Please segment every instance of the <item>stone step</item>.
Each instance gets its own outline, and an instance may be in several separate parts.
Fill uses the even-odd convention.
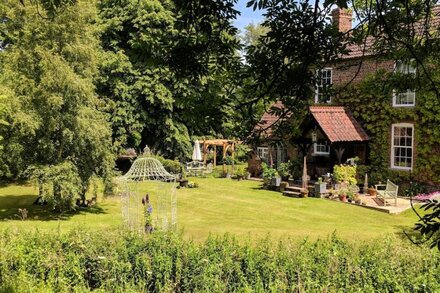
[[[293,186],[288,186],[284,188],[286,189],[285,190],[297,192],[301,192],[302,190],[302,188],[301,187]]]
[[[283,192],[284,197],[285,196],[298,198],[302,197],[302,196],[301,192],[289,191],[288,192],[287,190]]]

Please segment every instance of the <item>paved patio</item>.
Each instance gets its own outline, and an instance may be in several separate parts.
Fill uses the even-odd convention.
[[[388,200],[388,201],[390,205],[388,205],[384,206],[382,200],[378,199],[374,196],[364,195],[360,195],[362,201],[366,203],[366,205],[362,205],[346,202],[344,203],[349,204],[351,204],[366,208],[368,208],[384,212],[391,214],[398,214],[402,212],[411,208],[411,204],[409,199],[403,198],[397,198],[397,203],[396,207],[394,204],[394,200]]]

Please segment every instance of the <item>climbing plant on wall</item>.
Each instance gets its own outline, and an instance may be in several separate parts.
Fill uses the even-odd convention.
[[[417,180],[432,184],[440,183],[440,148],[439,144],[440,138],[440,130],[438,126],[440,122],[440,101],[434,90],[425,87],[426,83],[424,75],[413,78],[399,76],[392,72],[379,71],[366,78],[358,84],[354,84],[340,91],[334,100],[337,104],[345,105],[352,111],[355,118],[360,121],[370,137],[370,171],[372,180],[376,182],[389,179],[399,183],[412,180]],[[390,169],[391,139],[391,124],[406,122],[413,123],[415,132],[414,165],[412,171],[399,171]],[[393,90],[404,90],[412,86],[416,91],[416,103],[414,107],[393,107],[392,102]]]

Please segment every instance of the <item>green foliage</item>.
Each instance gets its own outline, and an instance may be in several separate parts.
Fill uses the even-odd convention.
[[[279,177],[279,175],[276,169],[268,166],[267,163],[264,162],[261,164],[262,168],[262,174],[263,180],[265,185],[269,185],[272,179],[278,177]]]
[[[235,158],[237,162],[247,162],[249,155],[252,149],[247,145],[245,144],[238,144],[237,146],[236,144],[235,154]]]
[[[440,120],[440,100],[435,92],[427,87],[420,87],[420,85],[428,84],[430,79],[438,80],[440,76],[436,70],[432,69],[428,78],[424,73],[417,76],[417,80],[412,77],[404,77],[383,71],[379,71],[366,77],[363,81],[355,86],[350,86],[339,92],[335,99],[335,103],[348,106],[352,111],[355,118],[363,124],[370,137],[370,161],[371,169],[370,178],[372,183],[384,182],[388,179],[399,185],[404,182],[417,181],[433,184],[440,181],[440,160],[438,144],[440,140],[440,131],[438,127]],[[415,137],[415,158],[412,172],[394,170],[390,170],[391,124],[407,121],[414,123]],[[392,107],[392,101],[393,89],[401,90],[409,86],[416,88],[416,107]],[[432,66],[437,66],[438,62],[431,60]]]
[[[280,163],[278,167],[277,166],[277,171],[280,176],[285,180],[290,176],[290,163],[288,162],[286,163]]]
[[[301,178],[302,174],[303,166],[303,160],[298,156],[293,159],[289,161],[289,169],[290,173],[294,179],[298,179]]]
[[[404,190],[403,195],[409,197],[415,196],[426,192],[426,189],[424,185],[418,182],[410,182],[410,184],[408,188]]]
[[[28,170],[31,174],[31,178],[37,181],[39,190],[39,196],[41,196],[44,201],[47,201],[51,208],[59,212],[72,210],[75,209],[75,198],[82,198],[81,180],[78,175],[78,171],[73,163],[67,161],[60,164],[52,166],[38,166],[32,167]]]
[[[2,128],[9,125],[8,124],[6,120],[5,121],[6,117],[7,106],[6,101],[6,96],[2,95],[0,95],[0,128]],[[3,148],[2,143],[3,138],[1,135],[1,130],[0,132],[0,150],[1,152]],[[2,176],[2,168],[0,168],[0,176]],[[0,162],[1,164],[1,160]]]
[[[436,247],[440,252],[440,202],[437,200],[429,200],[420,207],[426,212],[422,217],[418,213],[419,221],[415,225],[415,230],[419,232],[423,240],[422,242],[430,242],[430,247],[432,248]]]
[[[182,170],[182,166],[180,162],[176,160],[165,159],[164,157],[157,155],[155,155],[154,158],[156,158],[164,167],[169,173],[174,174],[180,174]]]
[[[247,174],[245,166],[244,166],[238,165],[240,166],[237,166],[235,170],[235,174],[238,178],[242,178],[246,176]]]
[[[225,156],[223,159],[223,163],[227,165],[234,165],[232,164],[236,163],[235,158],[234,159],[230,156]]]
[[[355,185],[357,184],[356,175],[356,166],[342,165],[335,165],[334,168],[334,176],[337,182],[341,183],[345,182],[349,184],[350,185]]]
[[[328,21],[330,14],[330,9],[313,3],[309,1],[263,1],[253,0],[248,2],[248,6],[264,10],[265,20],[260,24],[265,28],[266,32],[255,45],[248,46],[246,54],[246,59],[254,75],[253,94],[253,100],[256,104],[260,100],[271,103],[281,101],[284,106],[283,111],[277,111],[273,114],[279,117],[284,118],[288,116],[295,117],[308,106],[310,97],[314,94],[316,82],[316,71],[326,66],[338,58],[345,51],[346,36],[338,31],[332,23]],[[277,132],[280,132],[279,137],[290,136],[293,128],[284,124],[289,124],[286,118],[277,128]],[[328,88],[329,95],[332,90]]]
[[[132,234],[109,231],[91,234],[82,231],[65,234],[46,234],[41,232],[18,234],[4,230],[0,238],[0,291],[15,290],[21,292],[37,291],[76,292],[100,291],[105,292],[200,292],[209,290],[215,292],[298,292],[436,292],[440,290],[438,279],[440,267],[440,254],[423,247],[415,247],[407,242],[389,237],[380,240],[364,242],[354,245],[335,236],[315,241],[304,240],[300,241],[290,240],[277,242],[267,239],[256,242],[240,241],[231,236],[211,237],[201,244],[183,240],[178,236],[155,234],[146,238]]]
[[[258,45],[259,39],[265,35],[268,31],[267,27],[263,26],[259,24],[250,23],[244,27],[245,31],[244,31],[242,36],[242,40],[245,46],[254,46]]]
[[[107,110],[110,114],[115,145],[118,149],[129,147],[143,147],[146,143],[168,157],[184,160],[189,157],[191,150],[191,136],[224,134],[229,128],[231,93],[236,87],[230,73],[234,65],[239,68],[241,64],[235,54],[238,44],[235,37],[236,31],[231,25],[231,21],[237,14],[230,1],[193,1],[125,0],[121,1],[101,0],[99,4],[100,20],[103,31],[101,38],[104,51],[101,62],[101,74],[98,80],[98,92],[109,101]]]
[[[4,47],[0,55],[0,83],[7,89],[4,93],[11,109],[6,118],[10,126],[0,128],[1,134],[4,138],[2,143],[4,148],[0,154],[1,160],[8,168],[7,175],[13,177],[22,176],[30,164],[42,169],[42,173],[49,174],[46,180],[51,181],[66,179],[66,193],[75,193],[70,186],[76,176],[81,179],[79,187],[84,198],[91,176],[96,175],[104,177],[108,187],[111,178],[114,161],[111,143],[111,133],[107,118],[101,110],[101,102],[96,95],[93,80],[97,72],[97,56],[99,52],[99,44],[95,25],[96,9],[94,1],[77,1],[73,4],[64,6],[54,15],[48,18],[35,2],[27,2],[23,5],[14,0],[7,0],[0,3],[0,18],[6,20],[0,23],[0,38]],[[59,176],[64,168],[69,171],[69,177]],[[57,165],[53,174],[44,168]],[[63,184],[57,181],[56,186]],[[71,172],[77,172],[75,176]]]

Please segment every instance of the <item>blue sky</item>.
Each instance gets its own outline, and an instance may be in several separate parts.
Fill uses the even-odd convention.
[[[237,17],[236,22],[235,20],[234,25],[242,32],[244,27],[248,24],[252,22],[254,23],[258,23],[262,21],[263,19],[262,12],[258,10],[254,11],[253,11],[252,7],[246,8],[246,4],[248,0],[239,0],[237,4],[236,5],[236,9],[241,12],[241,15]]]

